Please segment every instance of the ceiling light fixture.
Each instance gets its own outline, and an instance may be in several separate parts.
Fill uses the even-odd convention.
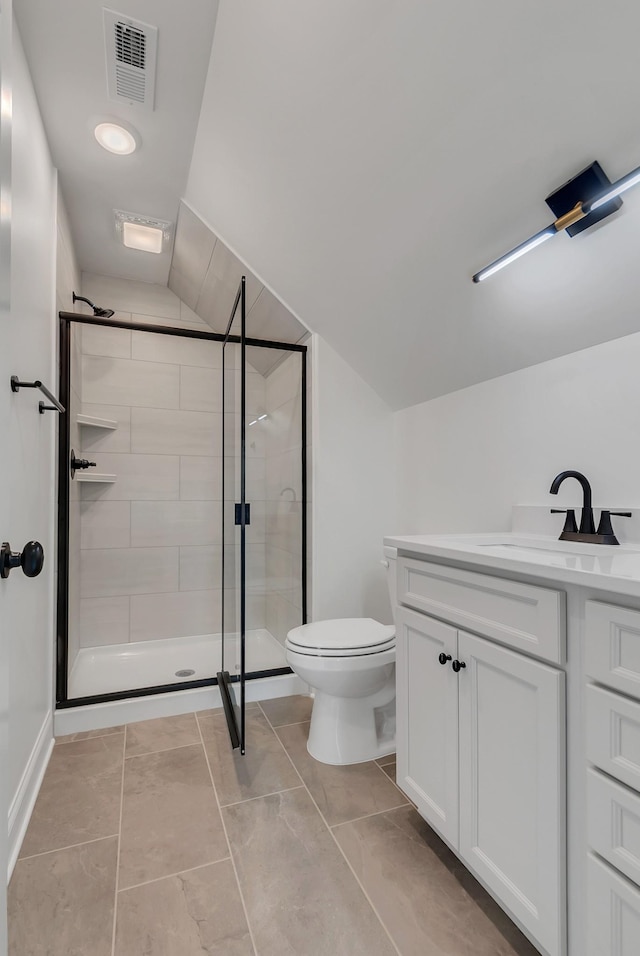
[[[121,155],[128,155],[134,152],[138,145],[139,137],[137,138],[131,130],[113,122],[101,122],[94,128],[94,134],[97,141],[104,149],[114,154]]]
[[[619,198],[622,193],[640,183],[640,166],[614,183],[610,182],[599,163],[595,162],[549,196],[545,200],[557,217],[553,223],[473,275],[473,282],[478,283],[489,277],[534,248],[564,230],[572,237],[614,213],[623,203]]]
[[[118,237],[127,248],[158,254],[166,249],[171,238],[172,225],[170,221],[156,219],[120,210],[114,210],[116,233]]]

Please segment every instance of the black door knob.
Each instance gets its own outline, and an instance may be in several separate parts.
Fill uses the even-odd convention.
[[[41,573],[44,563],[44,549],[39,541],[28,541],[22,552],[12,552],[9,542],[3,542],[0,552],[0,578],[8,578],[11,570],[20,566],[27,577],[36,577]]]
[[[445,665],[446,663],[452,659],[451,655],[446,655],[444,652],[440,653],[438,658],[439,662],[441,665]]]
[[[457,671],[458,673],[461,669],[466,667],[466,663],[458,660],[453,660],[452,665],[453,670],[457,673]]]

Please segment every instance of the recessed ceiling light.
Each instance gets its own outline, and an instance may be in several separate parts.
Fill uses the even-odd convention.
[[[94,134],[97,141],[103,148],[112,153],[120,155],[127,155],[133,153],[137,147],[137,143],[136,138],[133,133],[121,126],[111,122],[99,123],[95,128]]]
[[[129,248],[158,254],[167,248],[172,234],[172,222],[153,218],[120,210],[114,210],[116,233],[124,245]]]

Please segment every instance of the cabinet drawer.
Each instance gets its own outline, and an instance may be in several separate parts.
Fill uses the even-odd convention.
[[[587,685],[587,756],[590,761],[610,775],[640,792],[640,703],[623,697],[617,694],[592,685]]]
[[[587,891],[588,913],[587,956],[637,956],[639,950],[640,930],[640,891],[606,864],[589,854],[587,865],[588,893]]]
[[[587,601],[585,638],[586,646],[586,666],[587,674],[594,679],[636,697],[640,698],[640,611],[623,608],[599,602]]]
[[[562,592],[410,558],[398,557],[398,602],[492,638],[501,643],[554,663],[563,663],[565,659],[565,596]]]
[[[588,802],[588,837],[590,846],[640,887],[640,795],[614,782],[591,768],[588,772],[587,788]]]

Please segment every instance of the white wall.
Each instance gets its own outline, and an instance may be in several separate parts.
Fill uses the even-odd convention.
[[[29,539],[41,540],[47,559],[41,576],[30,580],[17,570],[3,583],[6,611],[3,615],[4,639],[8,642],[10,663],[8,780],[10,851],[19,841],[36,780],[52,738],[52,663],[54,603],[55,438],[58,420],[54,413],[38,414],[39,394],[28,389],[11,396],[8,433],[2,436],[4,471],[2,490],[11,504],[2,526],[3,539],[10,541],[14,550],[20,550]],[[27,380],[40,379],[56,392],[55,317],[56,179],[17,29],[14,24],[12,61],[13,95],[11,266],[11,308],[8,344],[12,372]]]
[[[397,533],[422,533],[508,530],[512,504],[582,503],[578,484],[567,481],[556,500],[547,495],[553,476],[565,469],[576,469],[586,474],[593,486],[594,504],[615,507],[640,505],[640,332],[459,391],[396,413]]]
[[[393,413],[378,396],[322,338],[314,334],[312,344],[313,434],[312,497],[313,519],[312,537],[313,587],[311,620],[336,617],[370,616],[388,624],[391,620],[385,573],[381,565],[383,536],[397,525],[394,514],[392,453]]]

